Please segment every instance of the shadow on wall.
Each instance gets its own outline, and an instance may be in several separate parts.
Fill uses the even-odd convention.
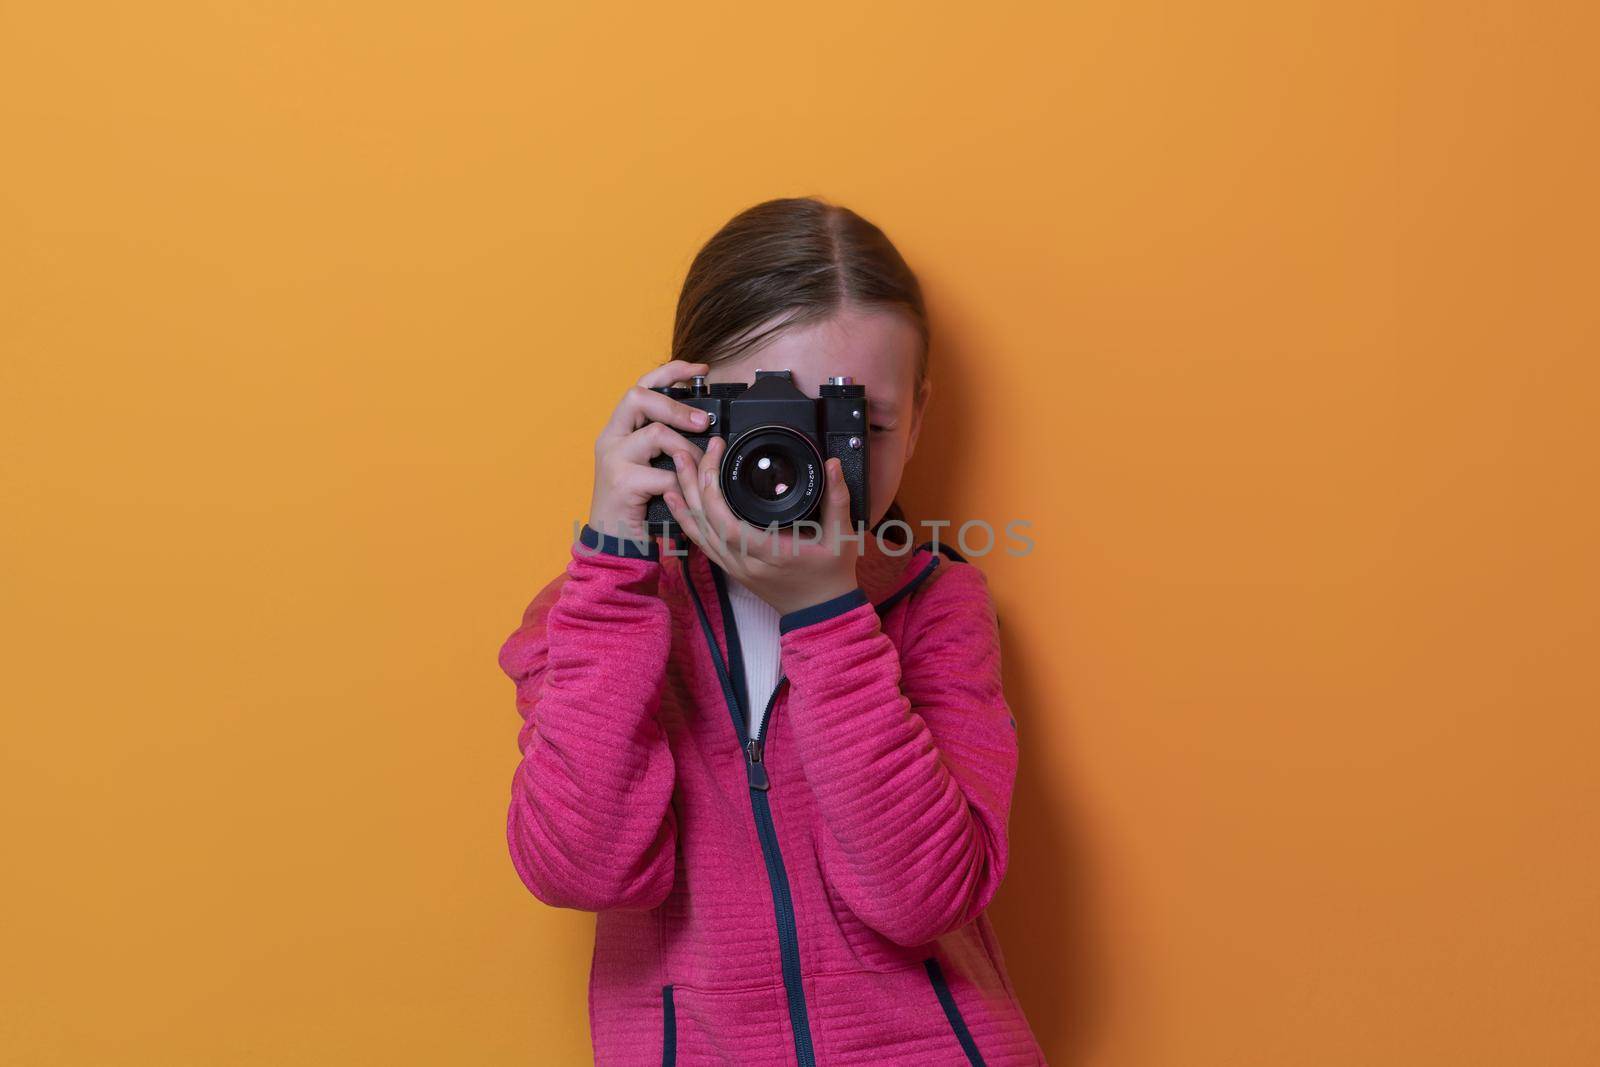
[[[997,592],[1005,690],[1019,729],[1020,761],[1009,826],[1010,862],[1005,881],[989,912],[1018,996],[1048,1060],[1057,1067],[1089,1063],[1106,1010],[1104,930],[1099,924],[1085,827],[1074,804],[1063,798],[1076,790],[1028,740],[1034,723],[1072,721],[1061,692],[1045,683],[1024,656],[1022,642],[1007,630],[1005,598]],[[916,524],[923,519],[951,520],[954,525],[940,530],[941,540],[950,540],[962,520],[976,517],[961,510],[961,488],[982,475],[972,469],[970,440],[977,429],[968,410],[970,390],[979,387],[983,359],[961,334],[960,322],[947,315],[935,320],[934,395],[914,459],[907,470],[899,498],[920,543],[933,532]],[[929,293],[930,308],[951,309],[950,293]]]

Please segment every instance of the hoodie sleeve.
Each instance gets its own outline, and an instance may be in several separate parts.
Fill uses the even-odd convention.
[[[984,575],[972,564],[941,562],[940,569],[910,601],[905,644],[901,650],[883,633],[877,612],[860,591],[783,617],[780,623],[782,658],[792,688],[785,711],[826,832],[821,840],[822,866],[830,884],[860,919],[900,945],[920,945],[969,923],[990,904],[1007,868],[1007,828],[1018,755],[1015,726],[1002,689],[997,619]]]
[[[657,550],[584,530],[565,572],[542,590],[526,608],[521,626],[504,641],[498,656],[500,668],[515,682],[521,759],[513,775],[506,836],[515,870],[532,894],[548,905],[594,911],[658,906],[671,889],[675,864],[674,764],[666,735],[657,718],[670,643],[669,608],[657,594],[661,565]]]

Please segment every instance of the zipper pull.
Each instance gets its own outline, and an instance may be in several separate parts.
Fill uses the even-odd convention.
[[[751,788],[766,791],[770,789],[770,782],[762,760],[763,756],[763,741],[759,738],[752,738],[746,742],[747,770],[748,783]]]

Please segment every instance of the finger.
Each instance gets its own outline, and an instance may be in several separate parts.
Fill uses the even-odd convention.
[[[691,433],[702,433],[710,422],[706,413],[644,386],[634,386],[625,392],[601,436],[622,436],[631,433],[650,421],[664,423]]]
[[[700,495],[702,507],[712,527],[718,531],[725,541],[732,541],[739,537],[742,520],[735,515],[727,504],[720,485],[720,462],[725,446],[722,438],[715,438],[710,443],[700,464]],[[752,534],[747,538],[749,543],[756,543],[756,535]]]
[[[673,471],[629,464],[622,464],[617,466],[604,468],[601,474],[606,491],[614,499],[641,506],[647,505],[650,500],[675,489],[677,482]]]
[[[678,483],[673,471],[644,466],[630,466],[617,480],[618,486],[629,496],[635,499],[644,500],[675,490]]]
[[[850,493],[842,472],[842,462],[836,457],[827,460],[825,464],[826,480],[823,504],[824,518],[823,527],[828,537],[836,538],[851,528],[850,505]]]
[[[663,499],[671,515],[689,541],[704,550],[701,534],[688,506],[679,491],[670,489],[663,493]]]
[[[693,510],[701,510],[698,470],[703,453],[691,456],[674,454],[675,470],[680,495],[684,498],[686,506]]]
[[[670,512],[684,532],[686,537],[702,550],[708,558],[724,569],[728,568],[728,553],[719,538],[707,527],[704,513],[684,500],[680,491],[670,491],[663,496]]]
[[[681,360],[672,360],[649,371],[638,380],[638,386],[648,389],[673,385],[697,375],[708,373],[709,365],[705,363],[698,363]]]
[[[629,434],[615,443],[613,455],[631,464],[648,465],[657,454],[687,455],[697,462],[701,452],[700,448],[663,423],[652,422]]]
[[[702,547],[721,563],[725,563],[729,552],[721,532],[709,520],[705,512],[701,482],[702,462],[683,462],[677,469],[680,486],[680,490],[703,542]]]
[[[709,556],[726,568],[735,553],[729,542],[729,528],[713,522],[706,513],[703,483],[706,471],[711,471],[714,478],[718,467],[713,454],[709,462],[703,455],[698,462],[683,463],[679,468],[680,492],[693,519],[703,547]],[[720,438],[714,438],[708,447],[719,454],[724,445]]]

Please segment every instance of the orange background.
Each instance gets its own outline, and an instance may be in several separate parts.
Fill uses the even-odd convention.
[[[1600,684],[1597,679],[1597,350],[1593,22],[1580,5],[1086,4],[1029,10],[1000,5],[429,5],[192,4],[7,4],[0,11],[0,292],[5,721],[0,1062],[25,1064],[582,1063],[588,1056],[585,989],[592,916],[544,908],[515,879],[502,836],[518,719],[494,655],[528,599],[557,569],[588,494],[590,441],[620,390],[664,353],[678,284],[697,246],[734,212],[768,196],[819,193],[879,221],[921,273],[934,309],[936,405],[905,496],[911,514],[1032,520],[1035,554],[987,557],[1023,745],[1011,874],[993,913],[1026,1007],[1054,1063],[1103,1065],[1600,1063]]]

